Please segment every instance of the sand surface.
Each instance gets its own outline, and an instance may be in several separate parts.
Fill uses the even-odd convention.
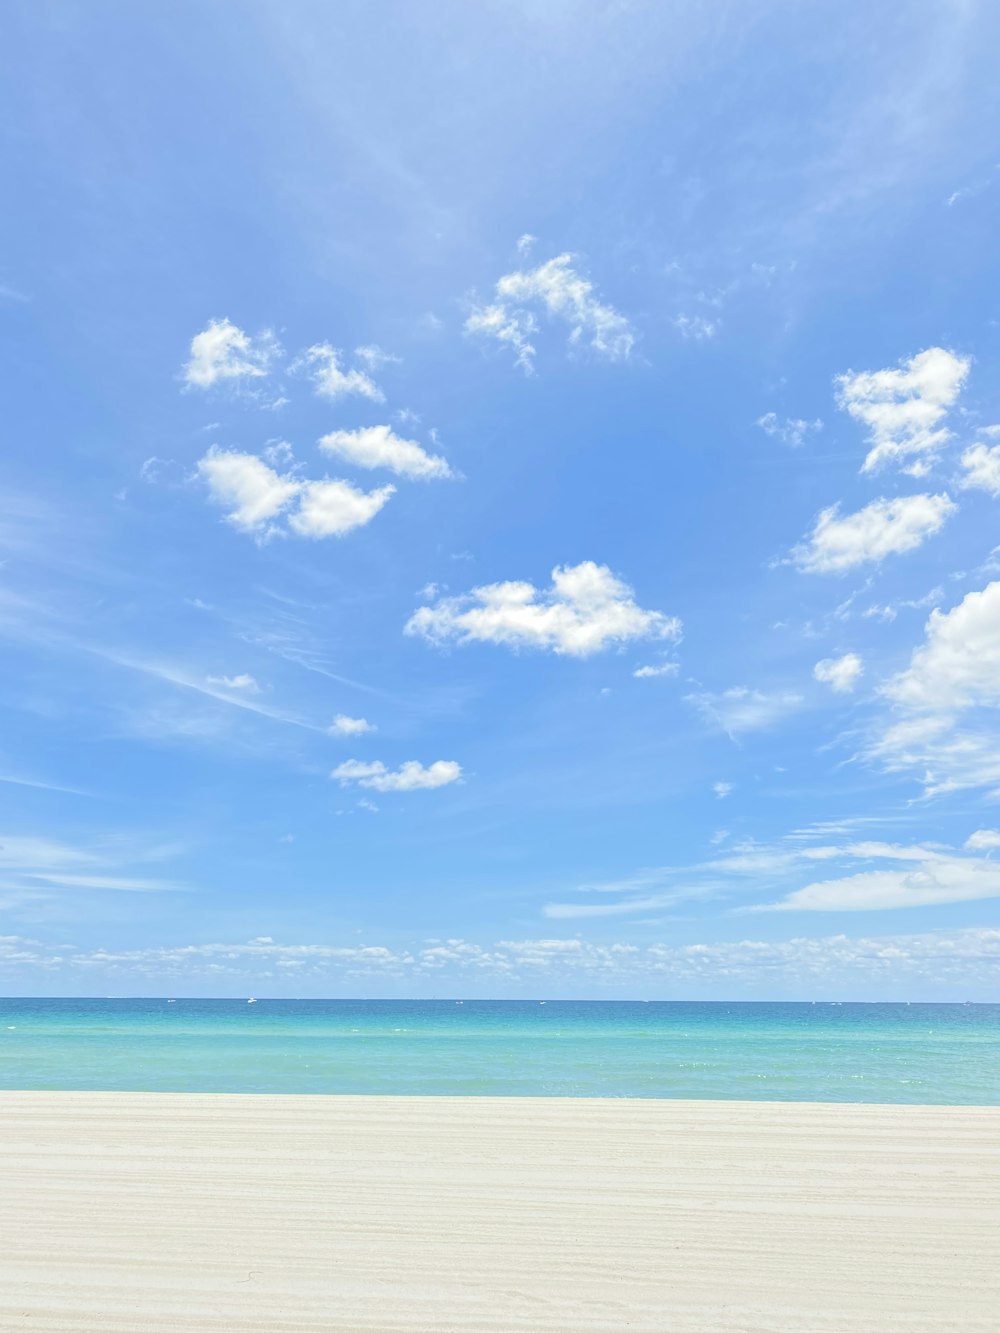
[[[0,1093],[0,1328],[52,1333],[165,1333],[330,1330],[583,1330],[756,1331],[1000,1330],[1000,1108],[871,1107],[848,1105],[538,1099],[442,1099],[43,1093]]]

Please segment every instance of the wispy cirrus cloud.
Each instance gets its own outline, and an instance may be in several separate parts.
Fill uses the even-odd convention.
[[[951,853],[927,846],[905,847],[871,843],[845,848],[841,856],[872,863],[870,867],[850,874],[811,882],[775,902],[754,907],[758,911],[785,911],[834,912],[879,911],[936,906],[1000,897],[1000,863],[989,859]]]
[[[686,701],[695,707],[707,721],[734,738],[745,732],[764,730],[780,722],[800,708],[804,701],[802,696],[795,691],[781,690],[764,691],[743,686],[736,686],[720,692],[700,692],[686,696]]]
[[[816,838],[824,832],[851,833],[853,827],[796,832],[774,843],[761,843],[750,840],[733,843],[717,855],[686,865],[664,866],[616,881],[579,885],[572,897],[544,904],[543,916],[562,919],[648,914],[703,897],[725,904],[728,914],[764,912],[858,912],[918,909],[1000,897],[1000,862],[990,854],[1000,846],[1000,834],[985,829],[972,834],[961,849],[934,843],[894,843],[871,837],[850,837],[832,842]],[[614,902],[594,902],[594,894]]]
[[[149,852],[130,839],[113,836],[93,839],[80,845],[49,837],[0,832],[0,888],[20,903],[50,898],[68,890],[79,892],[86,890],[149,893],[174,891],[187,887],[177,881],[135,873],[134,866],[149,858]]]

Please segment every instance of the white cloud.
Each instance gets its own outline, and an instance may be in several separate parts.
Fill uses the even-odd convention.
[[[182,484],[184,477],[184,471],[180,463],[173,459],[164,459],[156,456],[152,456],[144,461],[139,470],[139,476],[146,484],[176,486]]]
[[[881,497],[853,514],[840,516],[840,505],[833,505],[821,512],[808,539],[793,549],[790,557],[801,571],[813,573],[842,573],[864,563],[879,563],[888,555],[902,554],[918,548],[926,539],[940,531],[947,520],[958,508],[946,493],[913,495],[890,500]]]
[[[222,449],[213,446],[197,465],[198,472],[207,483],[214,499],[227,508],[227,520],[242,531],[268,536],[275,531],[272,521],[287,508],[300,491],[302,483],[291,476],[279,474],[255,455]]]
[[[262,452],[263,459],[270,465],[276,468],[293,466],[295,462],[293,447],[286,441],[276,440],[265,446]]]
[[[965,489],[973,488],[985,490],[995,498],[1000,498],[1000,444],[989,446],[985,443],[979,442],[966,449],[961,456],[961,463],[966,472],[958,484]]]
[[[1000,831],[983,829],[974,832],[968,837],[964,845],[968,850],[979,851],[989,851],[1000,849]]]
[[[341,353],[327,342],[311,346],[294,365],[293,370],[305,366],[311,370],[316,395],[333,400],[344,396],[355,395],[377,402],[384,402],[384,393],[365,371],[355,368],[343,370],[340,365]]]
[[[399,364],[402,359],[398,356],[387,352],[376,344],[370,344],[357,347],[354,354],[357,359],[361,361],[371,370],[376,370],[383,365],[390,364]]]
[[[930,797],[957,790],[978,787],[990,787],[1000,795],[1000,746],[995,727],[961,727],[954,716],[942,715],[909,716],[883,728],[868,745],[866,755],[890,772],[912,772],[919,775],[926,795]]]
[[[573,255],[565,253],[530,270],[519,270],[502,276],[495,285],[495,302],[474,309],[464,325],[468,332],[492,337],[509,345],[515,351],[515,361],[527,371],[531,371],[536,350],[531,340],[539,327],[536,318],[528,306],[539,306],[549,316],[569,324],[571,347],[586,344],[598,354],[612,360],[628,359],[635,343],[635,334],[628,320],[612,307],[599,301],[594,293],[593,284],[573,269]]]
[[[659,678],[676,676],[679,671],[679,662],[667,662],[656,665],[644,665],[633,671],[633,677],[640,679]]]
[[[696,341],[705,341],[715,337],[720,327],[720,320],[711,320],[702,315],[681,313],[671,319],[674,326],[685,340]]]
[[[253,676],[247,673],[243,673],[230,677],[225,676],[215,677],[211,676],[207,677],[208,684],[225,688],[242,691],[251,694],[256,694],[260,692],[260,686]]]
[[[681,633],[680,620],[638,607],[632,589],[606,567],[587,560],[575,566],[555,567],[550,588],[541,591],[528,582],[506,582],[477,587],[465,596],[440,599],[434,607],[421,607],[406,624],[405,633],[418,634],[438,644],[450,641],[461,643],[482,642],[550,650],[558,654],[585,657],[614,644],[649,638],[679,640]]]
[[[386,468],[399,475],[420,479],[450,477],[454,475],[444,457],[428,454],[417,442],[396,435],[387,424],[351,430],[336,430],[319,439],[319,447],[325,452],[367,469]]]
[[[126,869],[130,862],[159,859],[159,852],[130,847],[128,839],[115,835],[97,841],[93,846],[77,846],[44,837],[0,833],[0,873],[5,891],[25,900],[47,898],[64,889],[133,892],[151,892],[172,891],[182,887],[175,882],[138,876]]]
[[[213,448],[198,463],[198,472],[207,482],[214,499],[228,508],[227,521],[262,540],[289,530],[303,537],[316,538],[342,535],[369,522],[382,508],[394,492],[394,486],[385,486],[371,492],[364,492],[341,480],[306,481],[289,474],[280,474],[255,455]],[[274,520],[286,512],[296,499],[299,506],[287,517],[288,529],[279,527]]]
[[[775,412],[771,411],[757,419],[756,423],[768,436],[779,439],[783,443],[794,448],[801,447],[810,433],[821,431],[824,423],[819,418],[812,421],[801,419],[790,419],[780,420]]]
[[[970,360],[940,347],[932,347],[901,363],[901,368],[857,373],[850,371],[836,377],[838,404],[868,429],[871,448],[862,469],[869,473],[888,462],[916,459],[915,475],[921,475],[952,434],[941,424],[949,408],[954,404],[968,376]]]
[[[317,539],[330,536],[341,536],[369,522],[383,507],[395,492],[395,487],[387,485],[370,492],[364,492],[341,480],[325,480],[302,483],[299,508],[289,517],[289,527],[301,536]]]
[[[281,354],[281,349],[271,333],[266,332],[255,340],[227,319],[211,320],[206,328],[192,339],[189,360],[183,368],[184,380],[188,387],[208,388],[222,381],[237,382],[263,378],[268,374],[272,361]]]
[[[398,770],[391,771],[380,761],[367,762],[349,759],[336,767],[330,775],[344,786],[352,784],[383,792],[401,792],[439,788],[461,779],[462,770],[459,764],[453,761],[438,760],[426,767],[414,760],[404,762]]]
[[[353,718],[346,715],[340,714],[335,717],[330,729],[331,734],[338,736],[356,736],[365,734],[376,730],[375,726],[363,718]]]
[[[320,987],[366,975],[401,979],[410,994],[416,985],[440,992],[448,976],[464,987],[480,976],[493,994],[497,985],[535,997],[542,978],[552,994],[575,984],[608,986],[612,993],[662,994],[665,985],[711,996],[743,990],[757,996],[897,998],[904,987],[955,999],[992,995],[1000,953],[1000,929],[984,927],[914,934],[850,937],[844,934],[783,940],[746,938],[683,944],[596,943],[576,937],[505,940],[483,945],[460,938],[426,941],[416,948],[316,943],[285,943],[264,935],[249,941],[198,942],[130,950],[79,950],[20,936],[0,936],[0,959],[7,967],[59,972],[78,981],[84,977],[158,979],[160,983],[239,981],[245,992],[259,988],[255,979],[280,975],[270,970],[294,968],[297,988],[305,975]]]
[[[861,614],[863,619],[878,619],[888,623],[895,621],[900,609],[914,609],[921,610],[937,606],[945,596],[945,590],[943,586],[937,585],[921,597],[909,599],[901,599],[895,604],[880,605],[874,604],[865,609]]]
[[[699,863],[646,869],[625,879],[577,885],[576,892],[584,901],[550,904],[559,918],[626,915],[667,907],[694,898],[745,902],[749,891],[779,899],[730,908],[736,914],[779,911],[855,911],[928,906],[1000,896],[1000,861],[965,854],[935,843],[903,844],[861,837],[838,845],[820,839],[854,834],[878,822],[864,819],[794,831],[776,844],[760,844],[750,840],[731,844],[721,853]],[[616,899],[612,905],[592,907],[588,900],[595,894]],[[993,846],[987,833],[981,840],[974,838],[972,850],[986,850]],[[815,879],[818,864],[823,866],[824,879]]]
[[[718,799],[724,799],[730,795],[734,789],[734,785],[726,781],[718,781],[713,784],[713,791]]]
[[[813,674],[816,680],[830,686],[835,693],[851,693],[863,672],[863,661],[856,653],[848,653],[838,658],[824,659],[815,664]]]
[[[1000,897],[1000,862],[941,853],[925,847],[901,848],[861,844],[858,856],[901,863],[891,867],[866,870],[844,877],[815,882],[791,893],[780,901],[758,910],[785,911],[868,911],[922,907]]]
[[[686,701],[694,705],[708,721],[732,737],[744,732],[766,729],[782,720],[802,704],[802,696],[795,693],[782,691],[764,692],[743,686],[731,688],[719,693],[704,692],[687,696]]]
[[[533,360],[536,350],[530,339],[537,330],[537,322],[530,312],[522,310],[511,311],[499,303],[475,309],[465,322],[465,331],[492,337],[510,346],[515,353],[515,363],[529,374],[533,372]]]
[[[925,642],[914,651],[909,667],[889,682],[885,692],[895,701],[910,708],[940,712],[953,712],[977,705],[1000,706],[1000,580],[969,594],[949,612],[933,610],[926,624]]]
[[[993,582],[981,590],[971,592],[951,611],[934,610],[926,623],[924,642],[913,651],[909,667],[890,679],[882,691],[902,715],[898,720],[884,724],[866,752],[891,771],[919,770],[928,795],[977,786],[1000,787],[1000,739],[996,709],[1000,708],[1000,582]]]

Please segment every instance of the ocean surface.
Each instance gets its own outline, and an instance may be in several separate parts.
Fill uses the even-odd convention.
[[[0,999],[0,1088],[21,1089],[209,1092],[587,1096],[963,1104],[1000,1104],[1000,1005],[511,1001],[323,1001],[147,999]]]

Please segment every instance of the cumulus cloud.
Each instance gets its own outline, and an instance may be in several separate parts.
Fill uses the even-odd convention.
[[[895,719],[884,723],[867,750],[869,755],[891,771],[917,770],[929,795],[963,788],[983,786],[1000,788],[1000,740],[997,711],[1000,707],[1000,581],[970,593],[950,611],[933,610],[926,624],[924,642],[914,650],[909,666],[888,681],[882,693],[896,708]]]
[[[183,380],[188,387],[207,389],[221,382],[238,383],[263,378],[268,374],[272,363],[283,351],[271,332],[266,332],[253,339],[228,319],[210,320],[207,327],[193,338],[190,347],[190,358],[183,368]]]
[[[335,767],[330,776],[344,786],[355,785],[383,792],[402,792],[440,788],[459,780],[463,774],[459,764],[453,761],[438,760],[426,767],[414,760],[404,762],[396,771],[389,770],[381,761],[368,762],[356,760],[349,760]]]
[[[756,424],[768,435],[793,448],[801,447],[810,433],[814,433],[822,430],[823,424],[822,420],[788,419],[781,420],[775,412],[771,411],[758,418]]]
[[[839,503],[821,512],[811,533],[805,541],[793,549],[790,559],[801,571],[812,573],[842,573],[866,563],[879,563],[889,555],[903,554],[916,549],[926,540],[940,531],[946,521],[957,511],[957,507],[946,493],[938,494],[920,494],[892,499],[879,498],[855,513],[841,516]]]
[[[367,372],[356,367],[346,370],[341,367],[341,352],[326,342],[311,346],[294,364],[292,370],[306,368],[310,372],[316,395],[332,400],[347,396],[359,396],[377,402],[383,402],[385,395]],[[367,364],[371,365],[370,357]]]
[[[226,520],[244,532],[267,535],[275,531],[273,520],[290,505],[301,489],[301,482],[292,476],[281,475],[255,455],[213,446],[197,465],[197,471],[207,484],[214,499],[227,509]]]
[[[353,718],[344,714],[340,714],[335,717],[330,727],[331,734],[338,736],[359,736],[376,730],[375,726],[363,718]]]
[[[815,664],[813,674],[817,681],[829,685],[835,693],[851,693],[863,672],[863,661],[856,653],[848,653],[838,658],[823,659]]]
[[[968,593],[958,605],[948,612],[933,610],[926,624],[925,642],[914,651],[909,667],[892,679],[886,687],[886,694],[895,701],[910,708],[941,712],[965,710],[975,705],[1000,706],[1000,580],[980,590]]]
[[[783,940],[746,938],[684,944],[596,943],[578,938],[531,938],[483,944],[457,937],[423,942],[420,947],[280,941],[265,935],[249,941],[194,942],[164,947],[80,950],[19,936],[0,936],[0,960],[9,968],[63,973],[67,978],[134,976],[165,981],[237,979],[247,992],[251,978],[309,977],[328,987],[332,978],[381,977],[404,979],[408,988],[426,986],[439,993],[448,977],[464,987],[481,976],[493,994],[498,984],[517,993],[536,995],[540,980],[554,993],[578,980],[590,987],[605,984],[618,995],[630,988],[662,995],[664,985],[681,987],[689,993],[717,995],[721,976],[729,993],[736,987],[758,995],[763,984],[768,994],[897,997],[902,986],[933,988],[944,998],[967,999],[973,986],[991,995],[1000,956],[1000,928],[984,927],[910,934],[850,937],[844,934]]]
[[[395,491],[391,485],[366,493],[341,480],[308,481],[289,474],[281,474],[255,455],[213,447],[197,464],[198,474],[205,480],[214,499],[227,510],[226,521],[263,541],[277,534],[290,532],[309,538],[340,536],[371,521]],[[287,518],[287,527],[278,525],[279,516]],[[291,513],[287,512],[296,501],[298,506]]]
[[[569,326],[569,342],[572,347],[586,346],[599,355],[611,360],[628,359],[634,347],[635,333],[624,315],[597,299],[592,283],[573,268],[573,255],[564,253],[532,269],[515,271],[501,277],[496,284],[494,302],[474,309],[465,322],[466,332],[491,337],[508,345],[515,353],[515,362],[530,374],[536,351],[532,339],[539,327],[533,307]]]
[[[992,446],[980,441],[966,449],[961,456],[961,464],[965,472],[958,485],[965,489],[983,489],[995,498],[1000,498],[1000,443]],[[1000,427],[991,427],[979,432],[989,438],[1000,435]]]
[[[417,479],[446,478],[455,475],[443,457],[427,453],[417,442],[396,435],[388,425],[378,425],[354,430],[336,430],[319,439],[319,447],[325,452],[358,466],[370,469],[385,468],[399,475]]]
[[[234,676],[207,677],[208,684],[251,694],[256,694],[260,692],[260,686],[253,676],[247,673],[242,673]]]
[[[964,845],[968,850],[979,851],[989,851],[1000,849],[1000,830],[982,829],[974,832],[968,837]]]
[[[801,706],[803,697],[795,692],[779,691],[767,692],[740,686],[716,693],[702,692],[686,696],[686,701],[696,707],[708,721],[733,738],[745,732],[765,729],[778,723]]]
[[[342,536],[355,529],[368,523],[384,506],[396,490],[393,486],[387,485],[370,492],[364,492],[342,480],[307,481],[301,485],[299,508],[289,516],[289,528],[299,535],[317,539],[330,536]]]
[[[585,657],[616,644],[642,639],[668,639],[676,642],[681,636],[680,620],[638,607],[632,589],[605,567],[588,560],[574,566],[555,567],[550,588],[541,590],[527,582],[503,582],[475,588],[467,596],[442,598],[433,606],[421,607],[406,624],[404,632],[422,636],[435,643],[463,643],[482,642],[550,650],[558,654]]]
[[[662,664],[652,665],[644,665],[634,670],[632,674],[635,678],[642,679],[659,678],[676,676],[679,671],[679,662],[667,662]]]
[[[931,347],[900,363],[900,368],[866,372],[849,371],[835,378],[838,404],[867,428],[871,448],[863,465],[863,471],[870,472],[887,463],[914,460],[909,469],[920,476],[952,435],[942,423],[949,409],[955,402],[968,376],[971,361],[941,347]]]

